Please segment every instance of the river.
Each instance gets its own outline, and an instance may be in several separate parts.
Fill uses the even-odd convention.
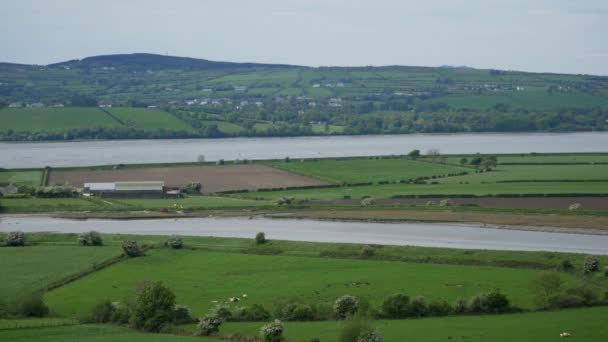
[[[419,149],[424,152],[430,149],[438,149],[443,153],[478,153],[583,152],[608,152],[608,132],[587,132],[583,133],[515,133],[509,134],[487,133],[463,134],[429,134],[303,137],[261,138],[195,139],[157,140],[124,140],[61,142],[34,142],[22,143],[0,142],[0,168],[37,168],[47,166],[57,167],[99,165],[126,163],[183,162],[195,162],[201,154],[207,161],[245,159],[277,159],[286,157],[297,158],[332,157],[405,154],[414,149]]]
[[[76,233],[92,230],[107,233],[162,235],[204,236],[253,238],[257,232],[264,231],[268,239],[321,242],[360,243],[472,249],[511,250],[518,251],[549,251],[608,255],[608,235],[595,235],[500,229],[492,227],[484,227],[462,224],[340,222],[328,221],[255,218],[190,218],[143,220],[105,220],[101,219],[71,220],[38,216],[14,215],[0,216],[0,231],[5,232],[17,230],[28,232],[47,231],[51,232]]]

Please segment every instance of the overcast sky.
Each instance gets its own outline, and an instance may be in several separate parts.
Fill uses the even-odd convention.
[[[325,65],[465,65],[475,67],[608,75],[608,0],[353,0],[67,0],[0,0],[0,61],[43,64],[102,54],[144,52],[194,57],[215,60],[297,64],[314,66]]]

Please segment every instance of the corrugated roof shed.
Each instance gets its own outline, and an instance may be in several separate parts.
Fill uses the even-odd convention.
[[[84,183],[84,188],[86,188],[90,191],[114,191],[115,189],[115,183]]]
[[[130,182],[115,182],[115,190],[118,191],[162,191],[164,186],[164,181],[132,181]]]

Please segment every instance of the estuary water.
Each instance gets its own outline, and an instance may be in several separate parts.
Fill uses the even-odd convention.
[[[346,222],[307,220],[255,218],[188,218],[166,219],[112,220],[97,219],[73,220],[39,216],[13,215],[0,216],[0,233],[17,230],[28,232],[50,232],[77,233],[94,230],[104,233],[127,234],[202,236],[253,238],[257,232],[263,231],[269,239],[321,242],[359,243],[435,247],[524,251],[545,251],[596,254],[608,254],[608,235],[598,235],[546,232],[502,229],[463,224],[436,223],[392,223]]]
[[[277,159],[286,157],[297,158],[334,157],[405,154],[414,149],[418,149],[423,152],[432,149],[439,149],[441,153],[519,153],[542,152],[608,152],[608,132],[586,132],[582,133],[517,133],[509,134],[487,133],[463,134],[428,134],[306,137],[204,139],[150,140],[124,140],[53,142],[32,142],[24,143],[0,142],[0,168],[37,168],[47,166],[57,167],[136,163],[193,162],[203,155],[206,161],[245,159]]]

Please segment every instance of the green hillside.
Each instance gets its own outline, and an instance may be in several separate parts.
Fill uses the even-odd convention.
[[[61,132],[72,129],[76,130],[74,138],[100,138],[262,136],[444,132],[477,132],[564,131],[605,130],[608,124],[608,77],[475,69],[471,68],[388,66],[384,67],[313,67],[261,64],[242,64],[143,54],[99,56],[44,66],[34,66],[0,63],[0,107],[43,103],[47,108],[31,109],[12,108],[0,112],[0,139],[8,140],[66,139],[63,135],[43,136],[22,132]],[[94,108],[82,109],[67,108],[79,106],[94,107],[98,104],[111,104],[110,115],[105,116]],[[154,106],[159,111],[144,111],[147,106]],[[48,108],[56,104],[64,104],[66,108]]]

